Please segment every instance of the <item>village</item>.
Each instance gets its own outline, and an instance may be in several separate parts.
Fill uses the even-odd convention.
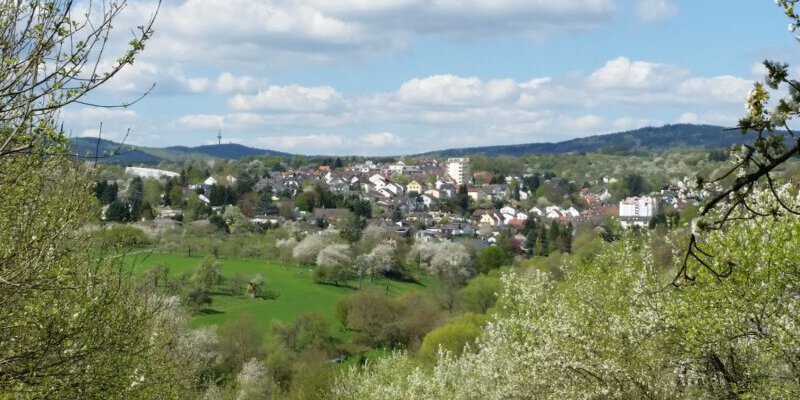
[[[269,171],[256,179],[240,172],[237,176],[209,176],[201,182],[187,182],[180,192],[181,199],[165,202],[164,198],[175,189],[161,193],[160,200],[151,213],[154,225],[175,227],[185,223],[207,223],[193,212],[193,222],[184,219],[184,208],[191,204],[208,207],[209,215],[223,215],[227,208],[236,205],[253,226],[279,226],[288,220],[297,221],[306,232],[318,232],[324,229],[345,229],[354,213],[362,228],[371,224],[406,238],[413,237],[416,242],[440,241],[458,238],[475,240],[479,247],[490,246],[502,232],[511,237],[519,252],[530,254],[537,239],[526,237],[533,224],[560,224],[571,233],[577,224],[593,228],[605,227],[612,216],[622,228],[635,227],[648,228],[659,212],[677,215],[686,204],[694,204],[697,199],[687,199],[676,185],[620,198],[608,189],[621,178],[603,176],[579,186],[574,182],[567,182],[549,171],[541,175],[532,172],[513,176],[498,176],[489,172],[472,170],[469,158],[451,158],[441,161],[429,157],[424,159],[378,163],[367,160],[349,165],[321,165],[281,171]],[[161,186],[176,186],[181,178],[181,173],[151,168],[128,167],[125,171],[127,175],[149,180],[159,179]]]

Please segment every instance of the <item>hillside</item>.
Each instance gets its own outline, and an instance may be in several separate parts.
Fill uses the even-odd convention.
[[[104,157],[98,161],[103,162],[123,164],[152,164],[164,161],[174,162],[186,159],[200,159],[213,158],[238,160],[248,156],[288,156],[292,154],[270,150],[253,148],[238,144],[206,145],[194,147],[178,146],[163,148],[144,147],[125,145],[100,138],[99,148],[97,139],[83,137],[70,139],[73,146],[73,151],[80,156],[92,157],[96,154]]]
[[[215,158],[232,159],[240,159],[249,156],[262,156],[266,155],[275,156],[290,156],[291,154],[272,150],[253,148],[238,144],[228,143],[230,144],[212,145],[206,145],[194,147],[178,146],[168,147],[164,149],[191,154],[193,153],[204,154]]]
[[[620,154],[632,154],[684,149],[720,149],[747,141],[737,130],[718,126],[704,125],[677,124],[658,127],[649,127],[628,131],[573,139],[560,142],[551,142],[448,149],[418,154],[414,156],[454,157],[468,155],[505,156],[518,156],[528,154],[597,153]],[[126,145],[122,146],[112,141],[101,140],[98,154],[115,154],[99,161],[123,164],[148,163],[157,163],[163,161],[175,162],[187,159],[201,159],[212,158],[237,160],[249,156],[291,156],[291,154],[272,150],[254,148],[238,144],[205,145],[196,147],[178,146],[163,148],[141,147]],[[84,156],[94,156],[98,139],[89,138],[70,139],[77,154]]]
[[[533,153],[546,154],[592,152],[601,152],[619,154],[624,154],[681,149],[714,149],[725,148],[743,141],[743,137],[738,131],[718,126],[704,125],[678,124],[659,127],[648,127],[635,130],[580,138],[555,143],[551,142],[450,149],[419,154],[423,156],[438,156],[453,157],[474,154],[489,156],[497,156],[501,155],[516,156]]]

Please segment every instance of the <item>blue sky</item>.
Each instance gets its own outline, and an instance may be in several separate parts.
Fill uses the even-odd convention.
[[[159,11],[154,38],[133,65],[91,96],[93,101],[107,103],[129,101],[155,82],[157,88],[144,99],[129,109],[68,108],[61,117],[74,136],[95,136],[102,121],[104,138],[119,139],[130,129],[129,143],[158,147],[216,143],[217,131],[222,130],[223,141],[302,154],[400,155],[453,147],[556,141],[647,126],[683,122],[733,125],[744,112],[744,100],[753,82],[763,78],[759,62],[767,58],[798,64],[799,45],[787,28],[789,22],[771,1],[733,0],[266,0],[175,0],[166,2]],[[117,24],[116,41],[127,41],[127,27],[140,24],[153,9],[153,1],[132,0]]]

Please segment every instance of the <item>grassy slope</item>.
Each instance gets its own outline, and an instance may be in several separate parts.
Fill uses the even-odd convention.
[[[246,296],[231,296],[223,293],[213,295],[212,312],[200,314],[191,321],[191,327],[197,327],[220,324],[246,314],[250,314],[261,332],[267,332],[272,321],[290,322],[307,311],[317,311],[326,316],[333,327],[340,326],[334,315],[334,307],[339,298],[354,291],[350,288],[316,284],[312,282],[310,269],[294,265],[286,267],[276,263],[254,260],[221,259],[223,275],[229,277],[238,272],[248,279],[259,272],[266,280],[266,287],[280,295],[276,300],[252,299]],[[189,272],[200,264],[202,258],[188,258],[182,254],[153,253],[148,255],[140,254],[137,269],[144,271],[159,263],[169,266],[169,272],[172,277]],[[387,285],[389,294],[394,296],[409,290],[427,290],[424,286],[381,279],[375,282],[374,288],[386,291]],[[368,280],[364,279],[364,285],[368,287]],[[219,289],[226,289],[225,284]]]

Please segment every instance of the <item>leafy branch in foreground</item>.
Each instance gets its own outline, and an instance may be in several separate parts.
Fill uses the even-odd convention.
[[[73,103],[97,106],[86,102],[84,98],[95,89],[104,84],[125,67],[133,62],[153,33],[153,24],[160,5],[159,0],[155,11],[144,24],[137,27],[127,49],[122,56],[109,63],[104,52],[111,38],[112,23],[127,5],[127,0],[114,0],[89,3],[85,12],[71,0],[50,0],[46,1],[23,1],[5,2],[0,9],[0,98],[0,157],[32,149],[37,142],[51,140],[56,133],[47,135],[47,127],[56,125],[53,117],[62,108]],[[151,86],[143,95],[132,102],[102,107],[128,107],[150,92]]]
[[[790,198],[796,195],[796,191],[779,177],[779,168],[792,158],[800,154],[800,139],[788,123],[800,114],[800,81],[790,78],[788,64],[766,60],[763,64],[767,71],[765,83],[755,83],[747,99],[747,115],[739,121],[738,127],[743,135],[753,134],[752,142],[734,147],[731,151],[731,161],[733,165],[722,174],[707,181],[702,177],[698,177],[694,188],[699,196],[706,199],[700,211],[699,217],[693,220],[687,247],[684,258],[673,284],[678,285],[681,281],[694,281],[695,273],[693,267],[704,268],[719,279],[729,277],[736,265],[733,261],[726,262],[722,268],[712,266],[715,255],[704,249],[702,236],[705,232],[723,229],[730,221],[785,214],[800,215],[800,208],[791,205]],[[790,32],[800,28],[800,16],[793,10],[798,0],[778,0],[777,3],[791,20]],[[776,201],[771,209],[759,209],[754,206],[753,193],[763,187]],[[771,92],[785,91],[785,96],[770,104]]]

